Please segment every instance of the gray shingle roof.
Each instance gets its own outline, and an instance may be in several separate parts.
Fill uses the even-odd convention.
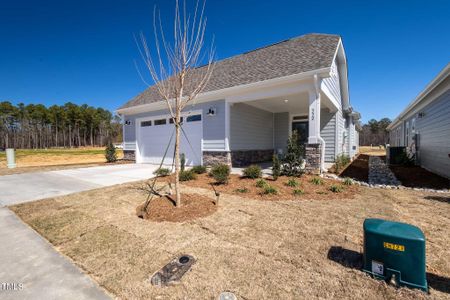
[[[276,78],[306,72],[331,66],[340,38],[338,35],[322,34],[308,34],[251,51],[216,62],[213,73],[208,83],[203,92],[207,92]],[[152,86],[122,106],[120,109],[161,101],[161,98],[154,86]]]

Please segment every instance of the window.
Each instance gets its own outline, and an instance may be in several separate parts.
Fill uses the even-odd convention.
[[[152,121],[142,121],[141,123],[141,127],[147,127],[152,126]]]
[[[174,119],[173,118],[169,118],[169,123],[172,124],[174,123]],[[183,117],[180,117],[180,120],[182,124],[183,122]]]
[[[405,129],[406,134],[405,135],[405,146],[409,146],[409,122],[410,121],[406,122]]]
[[[155,126],[160,125],[165,125],[167,121],[166,119],[159,119],[154,121]]]
[[[414,134],[415,134],[415,130],[416,120],[414,117],[411,122],[411,133]]]
[[[201,121],[201,115],[199,114],[197,115],[188,116],[186,119],[187,122],[190,122]]]

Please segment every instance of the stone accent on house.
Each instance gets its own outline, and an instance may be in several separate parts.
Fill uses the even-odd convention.
[[[124,153],[123,159],[126,160],[135,161],[136,157],[135,159],[135,151],[133,150],[123,150],[123,155]]]
[[[305,172],[309,174],[320,174],[321,160],[321,144],[306,144],[305,151],[305,160],[306,164],[305,168]]]
[[[211,166],[219,164],[226,164],[230,166],[231,168],[231,156],[230,152],[226,151],[203,151],[203,165],[206,166]]]
[[[265,150],[239,150],[231,151],[231,161],[233,167],[244,167],[254,163],[258,163],[262,162],[271,161],[274,153],[274,149],[269,149]]]

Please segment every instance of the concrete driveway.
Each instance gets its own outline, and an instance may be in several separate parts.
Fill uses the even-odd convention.
[[[147,164],[124,164],[117,165],[82,168],[53,171],[29,173],[0,176],[0,207],[30,201],[68,194],[118,184],[146,179],[153,176],[153,171],[159,166]]]

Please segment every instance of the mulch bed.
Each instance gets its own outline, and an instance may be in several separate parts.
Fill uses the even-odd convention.
[[[257,179],[244,178],[238,175],[232,174],[227,184],[216,184],[213,178],[206,174],[197,175],[197,179],[189,181],[182,182],[183,185],[202,188],[211,190],[212,195],[214,195],[213,188],[219,193],[223,193],[237,195],[244,198],[267,200],[273,201],[282,200],[309,199],[320,200],[327,200],[346,199],[353,198],[358,191],[358,186],[345,186],[339,181],[323,179],[323,185],[315,185],[310,180],[316,176],[304,175],[299,178],[295,178],[299,184],[297,187],[291,187],[286,185],[290,177],[282,176],[275,181],[269,177],[265,179],[268,184],[276,188],[278,192],[276,195],[268,194],[263,194],[263,188],[256,187],[256,183]],[[342,187],[342,192],[333,192],[329,190],[332,185],[337,185]],[[294,189],[301,189],[305,192],[300,195],[294,195]],[[170,176],[164,180],[173,180]],[[245,188],[245,192],[242,192]]]
[[[184,222],[207,216],[213,214],[217,209],[217,207],[211,198],[197,194],[181,194],[182,204],[179,208],[175,206],[173,200],[167,197],[158,197],[153,199],[147,209],[146,214],[143,215],[143,218],[151,221],[162,222],[166,221],[171,222]],[[142,211],[143,204],[136,208],[137,215]]]
[[[361,154],[339,175],[342,177],[348,177],[360,181],[368,182],[369,166],[369,155]]]
[[[413,166],[409,167],[403,166],[390,166],[391,170],[397,178],[397,179],[401,181],[402,185],[409,187],[423,188],[438,189],[450,189],[450,180],[428,171],[418,166]]]

